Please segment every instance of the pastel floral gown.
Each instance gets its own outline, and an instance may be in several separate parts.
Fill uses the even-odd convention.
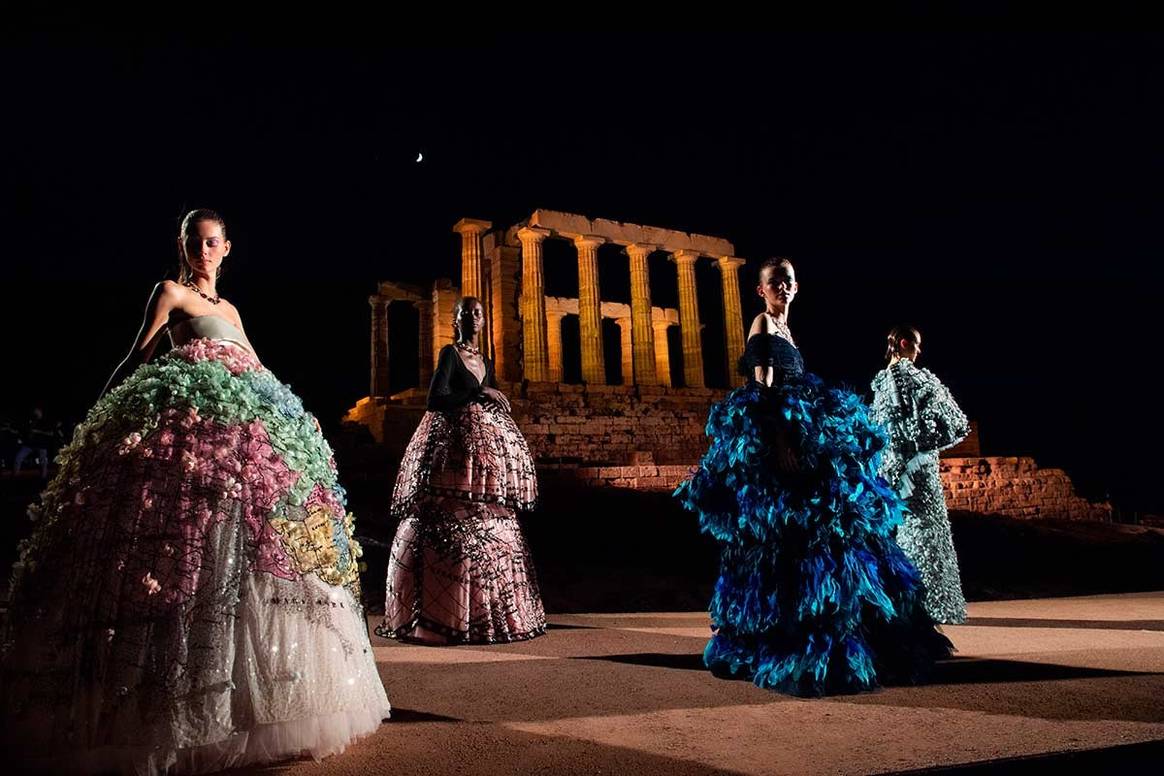
[[[13,578],[13,599],[0,679],[4,734],[9,752],[25,765],[54,771],[201,772],[307,754],[320,757],[341,751],[351,741],[376,729],[390,709],[371,651],[360,599],[357,545],[329,446],[298,398],[259,363],[236,328],[217,316],[201,316],[174,326],[172,352],[140,368],[94,406],[58,459],[59,472],[42,495],[35,531],[23,544]]]

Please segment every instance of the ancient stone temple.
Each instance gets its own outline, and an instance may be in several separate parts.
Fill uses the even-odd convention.
[[[745,260],[734,256],[733,244],[720,238],[538,209],[523,223],[494,231],[491,222],[464,218],[452,228],[462,237],[462,273],[459,286],[438,281],[431,290],[387,282],[369,300],[373,314],[371,397],[386,395],[389,349],[386,308],[395,301],[413,304],[422,316],[420,351],[435,354],[452,337],[449,325],[452,304],[459,295],[481,298],[491,325],[487,345],[496,362],[497,374],[508,382],[561,382],[561,322],[567,314],[579,317],[583,383],[594,386],[615,383],[643,386],[672,384],[666,329],[677,326],[682,336],[683,387],[704,387],[700,314],[697,301],[695,264],[702,259],[715,264],[721,272],[726,353],[742,353],[744,332],[737,270]],[[543,247],[548,239],[572,244],[576,254],[579,294],[574,299],[545,296]],[[619,245],[626,254],[631,280],[630,305],[601,300],[597,250],[604,245]],[[675,266],[679,290],[679,310],[652,306],[648,259],[652,253],[665,253]],[[620,380],[610,380],[604,365],[603,321],[613,321],[620,333],[623,366]],[[425,372],[422,368],[420,384],[425,385]]]
[[[723,391],[706,389],[701,320],[696,283],[696,262],[718,267],[724,352],[734,359],[744,348],[744,331],[738,269],[744,263],[730,242],[722,238],[538,209],[519,224],[496,228],[489,221],[463,219],[452,227],[462,238],[460,284],[438,279],[430,289],[384,281],[370,300],[372,325],[370,395],[351,410],[347,419],[367,426],[379,442],[395,447],[398,416],[421,405],[440,348],[452,340],[452,308],[459,295],[476,296],[484,303],[488,329],[484,349],[494,359],[497,378],[513,402],[514,414],[541,464],[619,464],[633,461],[688,463],[698,458],[704,445],[703,428],[711,401]],[[570,245],[576,265],[578,297],[546,296],[544,250],[549,240]],[[598,254],[603,245],[620,251],[630,270],[630,304],[602,299]],[[664,254],[677,275],[678,309],[654,306],[648,257]],[[415,387],[389,393],[389,364],[402,347],[417,347],[419,364]],[[576,316],[582,378],[572,384],[564,381],[563,323]],[[398,303],[415,308],[418,318],[416,342],[401,342],[391,336],[388,310]]]
[[[485,308],[487,328],[481,348],[494,359],[499,386],[511,400],[513,417],[521,428],[540,467],[600,486],[671,490],[707,449],[704,428],[710,406],[735,379],[733,364],[745,347],[739,269],[745,262],[723,238],[538,209],[520,223],[496,227],[489,221],[464,218],[452,227],[461,236],[461,276],[458,284],[443,278],[426,287],[383,281],[371,298],[370,394],[349,411],[344,421],[364,425],[393,461],[398,459],[423,413],[428,386],[440,349],[453,341],[452,312],[458,296],[476,296]],[[951,508],[1027,517],[1064,516],[1081,519],[1110,519],[1111,506],[1079,499],[1063,471],[1039,469],[1031,459],[981,457],[976,430],[963,444],[943,455],[942,476]],[[718,276],[722,342],[715,342],[723,363],[705,364],[708,323],[701,315],[696,270],[699,263]],[[678,285],[678,309],[653,305],[650,257],[664,255]],[[599,252],[629,269],[629,304],[602,298]],[[577,298],[546,295],[546,257],[549,249],[577,275]],[[394,363],[415,365],[404,387]],[[566,353],[567,320],[576,334],[574,353]],[[566,361],[581,364],[573,379],[565,379]],[[721,375],[720,386],[706,387],[708,373]],[[393,331],[392,320],[409,322],[404,333]]]

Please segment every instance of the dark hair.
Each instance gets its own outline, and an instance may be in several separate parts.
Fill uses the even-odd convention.
[[[460,327],[459,323],[463,310],[470,304],[475,303],[482,306],[482,312],[484,312],[484,307],[479,298],[472,296],[464,296],[459,298],[454,305],[453,314],[454,339],[459,339],[460,335]]]
[[[758,276],[762,276],[764,270],[770,268],[774,269],[786,265],[791,268],[793,266],[790,257],[775,256],[765,259],[761,264],[758,271]]]
[[[893,357],[903,355],[900,344],[903,339],[916,347],[919,343],[921,338],[920,332],[914,327],[906,325],[900,325],[894,327],[887,336],[887,348],[885,356],[887,361],[892,360]]]
[[[215,222],[221,227],[224,239],[226,239],[227,230],[225,222],[221,216],[215,211],[210,209],[195,209],[188,212],[181,221],[179,229],[179,260],[178,281],[181,285],[191,281],[193,274],[185,256],[185,246],[194,225],[201,222],[208,221]],[[218,272],[221,273],[221,265]]]

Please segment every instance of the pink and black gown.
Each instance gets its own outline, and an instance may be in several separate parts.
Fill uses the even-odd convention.
[[[508,413],[485,400],[482,388],[495,386],[492,361],[485,359],[486,373],[480,381],[465,365],[453,344],[443,347],[429,390],[427,409],[403,456],[393,495],[392,512],[399,521],[389,560],[384,621],[376,630],[380,636],[437,644],[509,642],[533,638],[545,632],[545,617],[531,556],[517,517],[518,510],[532,510],[537,498],[536,472],[526,441]]]
[[[376,730],[390,709],[374,660],[360,599],[357,545],[329,446],[298,398],[257,361],[238,329],[217,315],[184,320],[171,329],[172,351],[137,370],[97,402],[58,458],[59,472],[42,495],[35,530],[21,546],[0,679],[2,729],[10,764],[53,772],[202,772],[308,754],[321,758]]]

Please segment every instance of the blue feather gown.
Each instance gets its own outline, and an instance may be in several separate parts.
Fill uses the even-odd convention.
[[[903,502],[877,473],[886,439],[859,398],[849,391],[826,387],[818,377],[805,372],[800,352],[783,337],[762,333],[750,337],[742,364],[750,374],[757,365],[775,370],[771,387],[752,380],[712,407],[707,424],[710,447],[695,473],[675,491],[685,507],[699,514],[701,528],[721,544],[720,573],[709,608],[714,632],[704,651],[704,662],[716,676],[750,679],[760,687],[800,696],[855,692],[890,683],[912,683],[925,679],[935,660],[949,655],[951,646],[924,610],[924,591],[917,570],[891,537],[903,516]],[[778,470],[773,455],[777,435],[792,440],[800,466],[792,475]]]

